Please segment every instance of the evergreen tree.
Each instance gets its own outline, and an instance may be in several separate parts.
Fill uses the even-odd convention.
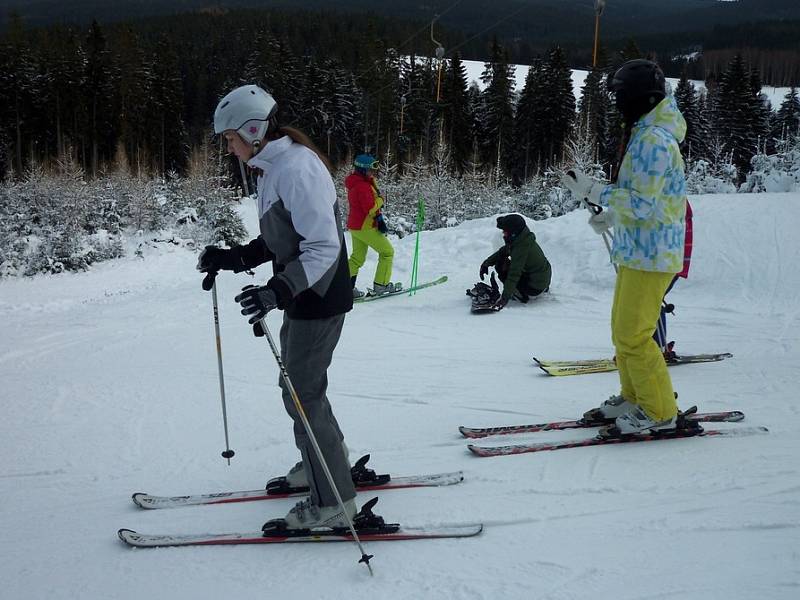
[[[725,151],[730,152],[741,177],[748,171],[751,157],[756,153],[759,141],[758,126],[758,114],[753,113],[758,100],[752,87],[752,80],[741,54],[737,54],[720,79],[716,104],[716,120],[715,125],[716,133],[723,142]]]
[[[770,104],[766,95],[762,93],[762,81],[759,73],[757,69],[753,69],[750,74],[751,100],[753,120],[753,136],[755,137],[758,151],[771,155],[775,150],[774,140],[770,137],[773,116]]]
[[[618,53],[620,61],[620,64],[631,60],[643,58],[644,57],[640,49],[633,38],[629,38],[626,42],[622,50]]]
[[[467,102],[469,113],[471,117],[471,129],[473,132],[472,145],[469,168],[473,178],[477,178],[481,176],[481,172],[484,166],[481,157],[479,140],[484,138],[485,121],[479,116],[485,114],[485,99],[483,93],[474,80],[470,85],[467,91]]]
[[[155,118],[149,118],[149,107],[153,83],[152,63],[146,56],[138,37],[132,30],[126,29],[116,38],[115,61],[119,68],[120,75],[117,85],[117,94],[118,106],[116,111],[120,120],[119,141],[129,163],[136,166],[137,173],[142,168],[149,170],[152,150],[150,140],[154,134]]]
[[[162,176],[172,171],[181,171],[185,165],[188,155],[188,145],[187,134],[183,118],[183,91],[177,55],[169,39],[163,36],[157,44],[152,67],[152,89],[150,101],[151,110],[155,113],[154,143],[152,149],[154,157],[158,157],[157,167]]]
[[[776,139],[787,139],[793,136],[800,134],[800,102],[796,87],[792,87],[785,96],[783,101],[777,112],[773,127],[773,137]]]
[[[405,103],[403,110],[403,128],[402,135],[404,139],[398,143],[399,156],[400,160],[408,161],[407,153],[417,153],[426,159],[431,145],[430,141],[432,118],[432,113],[435,103],[435,93],[433,76],[430,63],[423,64],[412,54],[407,62],[403,62],[400,68],[399,96],[396,106],[400,106],[404,97]],[[399,133],[399,112],[396,117],[398,135]]]
[[[687,135],[681,147],[684,157],[701,158],[706,155],[706,141],[708,137],[708,130],[704,128],[705,123],[700,116],[697,93],[693,85],[688,78],[687,72],[685,68],[676,88],[674,96],[679,109],[687,123]]]
[[[324,149],[334,164],[339,164],[354,153],[355,144],[361,138],[362,132],[360,128],[361,118],[358,101],[360,94],[353,77],[334,61],[328,61],[324,70],[325,74],[325,100],[324,109],[328,118],[325,122],[325,142]]]
[[[85,122],[90,153],[89,162],[91,175],[97,175],[101,160],[113,157],[115,143],[115,121],[113,113],[109,108],[114,106],[114,69],[104,36],[98,23],[93,20],[86,42],[86,66],[83,95],[86,109]]]
[[[467,168],[472,155],[473,135],[473,118],[469,101],[466,69],[461,60],[460,54],[456,53],[450,61],[444,83],[444,99],[446,107],[443,114],[445,129],[453,166],[459,175],[463,174]]]
[[[529,177],[537,172],[542,162],[541,147],[544,125],[543,97],[546,93],[547,81],[547,74],[541,58],[535,58],[529,68],[523,88],[516,109],[514,129],[514,164],[517,175],[513,182],[516,187],[528,181]]]
[[[599,161],[601,157],[605,155],[605,149],[608,143],[608,114],[611,101],[605,81],[605,72],[598,68],[593,68],[588,73],[581,91],[581,97],[578,104],[578,112],[579,126],[585,131],[589,141],[595,149],[593,153],[595,162]]]
[[[80,134],[78,127],[78,116],[82,110],[80,104],[85,68],[85,55],[77,37],[72,30],[57,28],[47,33],[42,48],[44,55],[48,86],[48,99],[46,112],[50,126],[54,130],[56,155],[60,157],[66,154],[67,148],[75,145]]]
[[[0,48],[0,130],[11,143],[11,149],[8,157],[13,170],[21,175],[25,167],[23,160],[26,142],[31,145],[34,132],[32,128],[34,118],[33,111],[38,107],[37,96],[39,84],[34,57],[24,37],[21,19],[16,15],[12,14],[7,40]]]
[[[508,65],[508,53],[499,44],[496,38],[492,42],[490,62],[486,63],[481,79],[486,86],[483,93],[484,102],[482,118],[484,122],[480,143],[483,160],[494,169],[498,165],[510,172],[510,159],[513,153],[512,135],[514,114],[512,103],[514,91],[514,81],[512,68]]]
[[[310,136],[312,140],[322,148],[327,148],[327,144],[322,145],[321,141],[327,138],[327,121],[331,118],[324,106],[327,104],[326,81],[328,77],[321,68],[318,62],[312,58],[307,58],[303,70],[302,86],[299,92],[303,102],[300,110],[298,122],[299,126]]]
[[[562,160],[564,144],[569,137],[575,120],[575,103],[570,68],[561,49],[557,47],[549,51],[545,65],[545,71],[547,86],[544,96],[541,100],[546,118],[544,122],[542,154],[544,161],[543,166],[545,167]]]

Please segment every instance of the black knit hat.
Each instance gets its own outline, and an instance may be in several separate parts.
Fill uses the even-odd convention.
[[[497,218],[497,228],[510,233],[513,235],[517,235],[523,231],[527,226],[525,219],[520,214],[509,214]]]

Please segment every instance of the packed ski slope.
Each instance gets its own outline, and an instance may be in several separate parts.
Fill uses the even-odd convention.
[[[601,240],[588,228],[583,211],[531,225],[555,269],[552,293],[526,306],[514,303],[498,314],[472,316],[464,290],[476,281],[479,262],[502,242],[491,218],[421,235],[420,282],[448,273],[449,282],[416,294],[359,305],[349,316],[330,373],[330,396],[353,456],[369,452],[377,469],[403,475],[464,469],[466,480],[457,486],[380,493],[379,513],[410,526],[484,522],[486,531],[473,539],[370,543],[375,576],[370,578],[352,544],[130,549],[116,538],[120,526],[147,533],[192,533],[258,530],[266,519],[286,514],[290,500],[143,512],[130,502],[131,493],[177,494],[256,488],[294,463],[297,457],[277,386],[278,372],[264,340],[253,338],[232,297],[253,278],[225,274],[218,280],[231,444],[236,453],[229,467],[219,454],[224,449],[210,295],[202,291],[194,254],[178,247],[98,265],[92,272],[0,282],[0,393],[2,397],[0,489],[0,597],[56,599],[226,598],[427,599],[793,599],[800,595],[800,403],[800,307],[800,195],[715,195],[694,198],[695,251],[690,280],[678,284],[671,297],[677,308],[669,330],[680,352],[731,351],[735,357],[719,363],[675,367],[671,371],[682,407],[698,404],[701,410],[741,409],[748,416],[743,424],[712,424],[717,428],[764,424],[771,433],[753,437],[679,440],[492,458],[470,456],[456,427],[513,424],[572,418],[617,391],[615,373],[550,379],[532,364],[531,357],[566,359],[610,356],[609,313],[614,275]],[[408,283],[414,238],[396,240],[396,278]],[[518,441],[575,439],[591,432],[565,431],[515,436]],[[369,283],[375,262],[369,262],[358,282]],[[255,226],[254,208],[247,206],[248,221]],[[268,317],[277,332],[280,314]],[[509,436],[483,443],[509,443]]]

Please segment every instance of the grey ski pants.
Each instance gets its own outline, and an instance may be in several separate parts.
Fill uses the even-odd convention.
[[[350,465],[343,448],[343,435],[334,416],[326,393],[328,384],[327,371],[342,330],[345,314],[326,318],[309,320],[284,318],[280,333],[281,357],[343,501],[354,498],[356,494],[350,472]],[[296,444],[301,453],[305,471],[309,482],[311,499],[318,506],[335,506],[337,501],[318,459],[290,393],[281,376],[279,376],[285,408],[294,421],[294,432]]]

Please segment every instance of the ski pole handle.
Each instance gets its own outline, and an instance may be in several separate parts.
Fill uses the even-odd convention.
[[[203,280],[202,285],[202,289],[205,291],[209,291],[213,288],[215,283],[215,279],[218,273],[217,271],[209,271],[206,276]]]

